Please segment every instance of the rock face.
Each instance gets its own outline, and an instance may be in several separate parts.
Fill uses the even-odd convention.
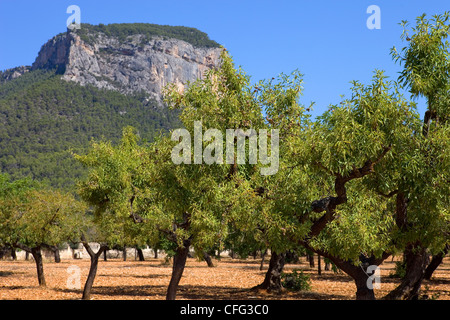
[[[0,71],[0,83],[7,81],[12,80],[19,77],[25,73],[29,72],[31,68],[28,66],[20,66],[15,68],[14,68],[3,71],[4,72]]]
[[[169,39],[156,36],[149,39],[143,35],[135,34],[123,39],[99,33],[92,35],[89,42],[83,41],[78,34],[69,31],[55,37],[43,45],[31,69],[47,69],[56,67],[64,80],[77,82],[82,85],[90,84],[100,88],[115,90],[125,94],[144,91],[157,101],[161,101],[161,90],[170,82],[176,83],[181,89],[190,81],[194,81],[203,76],[205,71],[219,64],[221,48],[204,48],[196,47],[189,43],[178,39]]]

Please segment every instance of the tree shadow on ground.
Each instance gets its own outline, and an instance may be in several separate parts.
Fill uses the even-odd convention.
[[[342,295],[317,293],[313,291],[307,291],[295,292],[284,290],[280,293],[270,293],[265,290],[258,290],[251,288],[242,288],[218,286],[201,286],[183,285],[178,288],[177,295],[177,300],[344,300],[349,298]],[[152,285],[134,286],[126,285],[128,286],[95,286],[92,288],[91,297],[98,300],[105,299],[112,299],[115,297],[129,297],[135,299],[165,300],[167,286],[158,285],[156,286]],[[81,298],[83,290],[54,288],[55,291],[75,294]]]
[[[142,275],[124,274],[126,275],[120,274],[116,275],[106,274],[101,274],[97,276],[99,277],[110,278],[129,278],[148,279],[166,278],[169,276],[162,274],[150,274]]]
[[[165,297],[167,288],[167,286],[155,285],[134,285],[136,286],[129,285],[124,286],[94,286],[92,289],[91,296],[99,295],[109,297],[119,296],[140,297],[143,299],[150,298],[153,296],[161,296]]]
[[[343,299],[348,299],[345,296],[332,294],[322,294],[312,291],[301,291],[295,292],[287,290],[283,290],[281,293],[275,292],[268,292],[265,290],[250,288],[239,288],[215,286],[196,286],[184,285],[179,288],[177,296],[182,299],[197,300],[320,300]]]

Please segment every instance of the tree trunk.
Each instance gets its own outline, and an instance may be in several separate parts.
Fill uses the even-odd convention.
[[[203,255],[204,260],[207,262],[208,267],[214,267],[214,265],[212,261],[211,257],[208,253],[204,252]]]
[[[109,250],[105,249],[103,252],[103,260],[106,261],[107,261],[107,251]]]
[[[60,253],[58,247],[55,245],[41,244],[41,246],[51,251],[54,255],[55,263],[60,263],[61,261],[60,257]]]
[[[307,256],[308,262],[309,260],[310,268],[314,268],[315,267],[314,258],[314,254],[312,253],[308,253]]]
[[[427,268],[426,268],[424,276],[424,279],[429,280],[431,279],[432,275],[437,268],[442,263],[443,259],[448,252],[449,249],[449,245],[446,245],[445,250],[434,256],[433,256],[431,261]]]
[[[368,276],[361,268],[360,271],[356,271],[352,274],[352,278],[354,279],[356,287],[357,287],[356,296],[356,300],[375,300],[375,296],[374,292],[373,287],[371,289],[368,285]]]
[[[190,240],[185,240],[182,247],[178,247],[175,255],[173,259],[173,265],[171,279],[168,288],[166,296],[166,300],[175,300],[178,287],[180,281],[186,264],[187,257],[189,252]]]
[[[356,287],[356,300],[376,300],[373,288],[373,284],[369,278],[373,274],[369,275],[367,270],[369,266],[374,265],[379,266],[387,257],[379,259],[375,259],[374,257],[367,258],[362,255],[360,257],[360,264],[356,266],[350,261],[344,260],[331,256],[327,256],[333,263],[347,274],[352,277],[355,283]]]
[[[158,257],[158,249],[154,249],[154,258],[157,259]]]
[[[417,300],[419,296],[419,291],[425,275],[425,271],[429,260],[427,250],[419,245],[409,245],[405,250],[404,256],[406,263],[406,274],[399,286],[398,286],[384,297],[388,300]]]
[[[140,261],[145,261],[144,255],[142,249],[138,248],[136,248],[138,254],[139,260]]]
[[[384,259],[375,259],[374,257],[366,258],[362,255],[360,257],[360,263],[357,267],[350,261],[345,261],[340,259],[336,259],[329,257],[331,261],[336,264],[339,268],[352,277],[355,283],[356,287],[356,300],[376,300],[373,288],[373,283],[369,277],[373,275],[368,273],[368,267],[374,265],[379,266]]]
[[[265,258],[267,254],[267,250],[266,248],[264,252],[262,252],[262,254],[261,261],[259,270],[261,271],[263,270],[264,262]]]
[[[40,246],[36,246],[38,247],[31,248],[31,253],[35,261],[37,270],[38,280],[39,286],[44,287],[46,287],[46,283],[44,273],[42,257],[41,250]]]
[[[330,263],[329,259],[325,258],[324,259],[325,263],[325,267],[324,269],[325,271],[329,271],[330,269]]]
[[[16,251],[15,248],[11,247],[11,256],[14,261],[18,260],[17,259]]]
[[[55,263],[59,263],[61,262],[60,253],[59,249],[56,247],[55,246],[54,251]]]
[[[370,281],[371,274],[369,275],[367,270],[369,266],[378,266],[391,255],[387,252],[384,252],[380,258],[375,258],[374,256],[366,257],[364,255],[360,255],[360,261],[359,265],[355,265],[351,260],[344,260],[338,257],[332,255],[325,251],[313,249],[308,243],[302,241],[302,245],[306,248],[330,260],[334,265],[353,278],[356,286],[356,300],[375,300],[375,296],[373,286]]]
[[[101,254],[106,252],[106,246],[102,245],[99,249],[97,253],[94,253],[87,242],[82,242],[85,247],[87,251],[90,256],[90,260],[91,260],[89,273],[86,281],[85,284],[83,291],[82,299],[85,300],[90,300],[91,292],[96,275],[98,267],[98,262],[101,255]]]
[[[281,281],[281,274],[285,264],[285,253],[279,254],[272,252],[271,254],[271,258],[269,263],[269,267],[264,280],[261,284],[255,287],[255,289],[264,289],[270,292],[282,292],[283,288]]]
[[[91,292],[96,275],[98,267],[98,257],[99,256],[95,255],[90,257],[91,262],[90,267],[89,273],[86,281],[85,284],[83,291],[82,299],[85,300],[90,300]]]
[[[322,256],[318,255],[318,275],[321,275],[321,270],[322,272],[321,267],[321,257]]]
[[[123,249],[123,261],[126,261],[127,259],[127,251],[125,246]]]

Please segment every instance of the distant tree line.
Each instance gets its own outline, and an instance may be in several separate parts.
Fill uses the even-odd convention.
[[[93,43],[96,33],[102,33],[110,37],[117,37],[120,41],[124,41],[129,36],[135,35],[137,34],[144,35],[147,40],[157,36],[162,37],[167,39],[172,38],[185,41],[197,47],[216,48],[221,46],[215,41],[210,39],[207,34],[195,28],[180,26],[161,25],[144,23],[119,23],[105,25],[105,24],[94,25],[82,23],[80,29],[76,30],[76,33],[87,43]]]

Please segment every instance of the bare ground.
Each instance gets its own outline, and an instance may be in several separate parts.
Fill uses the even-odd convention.
[[[243,260],[223,258],[219,261],[214,260],[215,267],[209,269],[205,262],[189,258],[178,291],[177,299],[208,300],[258,299],[309,300],[344,300],[355,299],[355,286],[353,280],[343,273],[335,273],[331,271],[325,271],[319,276],[316,268],[311,269],[303,257],[298,264],[286,264],[285,273],[295,268],[304,270],[311,278],[312,291],[296,292],[286,291],[280,294],[272,294],[251,289],[262,282],[267,268],[267,263],[262,271],[258,270],[260,261],[251,259]],[[47,286],[41,289],[38,285],[35,265],[33,261],[0,261],[0,300],[69,300],[80,299],[82,291],[89,269],[89,260],[64,260],[60,263],[44,262],[44,268]],[[143,262],[133,260],[125,261],[111,259],[107,261],[100,261],[92,293],[92,300],[164,300],[171,273],[171,264],[164,264],[164,259],[149,259]],[[447,257],[444,262],[435,272],[431,281],[423,281],[422,293],[433,299],[450,300],[450,258]],[[399,280],[388,276],[394,271],[394,262],[389,259],[381,267],[381,288],[375,290],[376,297],[381,298],[398,284]],[[77,283],[73,281],[74,270],[80,270],[80,290],[69,287]]]

